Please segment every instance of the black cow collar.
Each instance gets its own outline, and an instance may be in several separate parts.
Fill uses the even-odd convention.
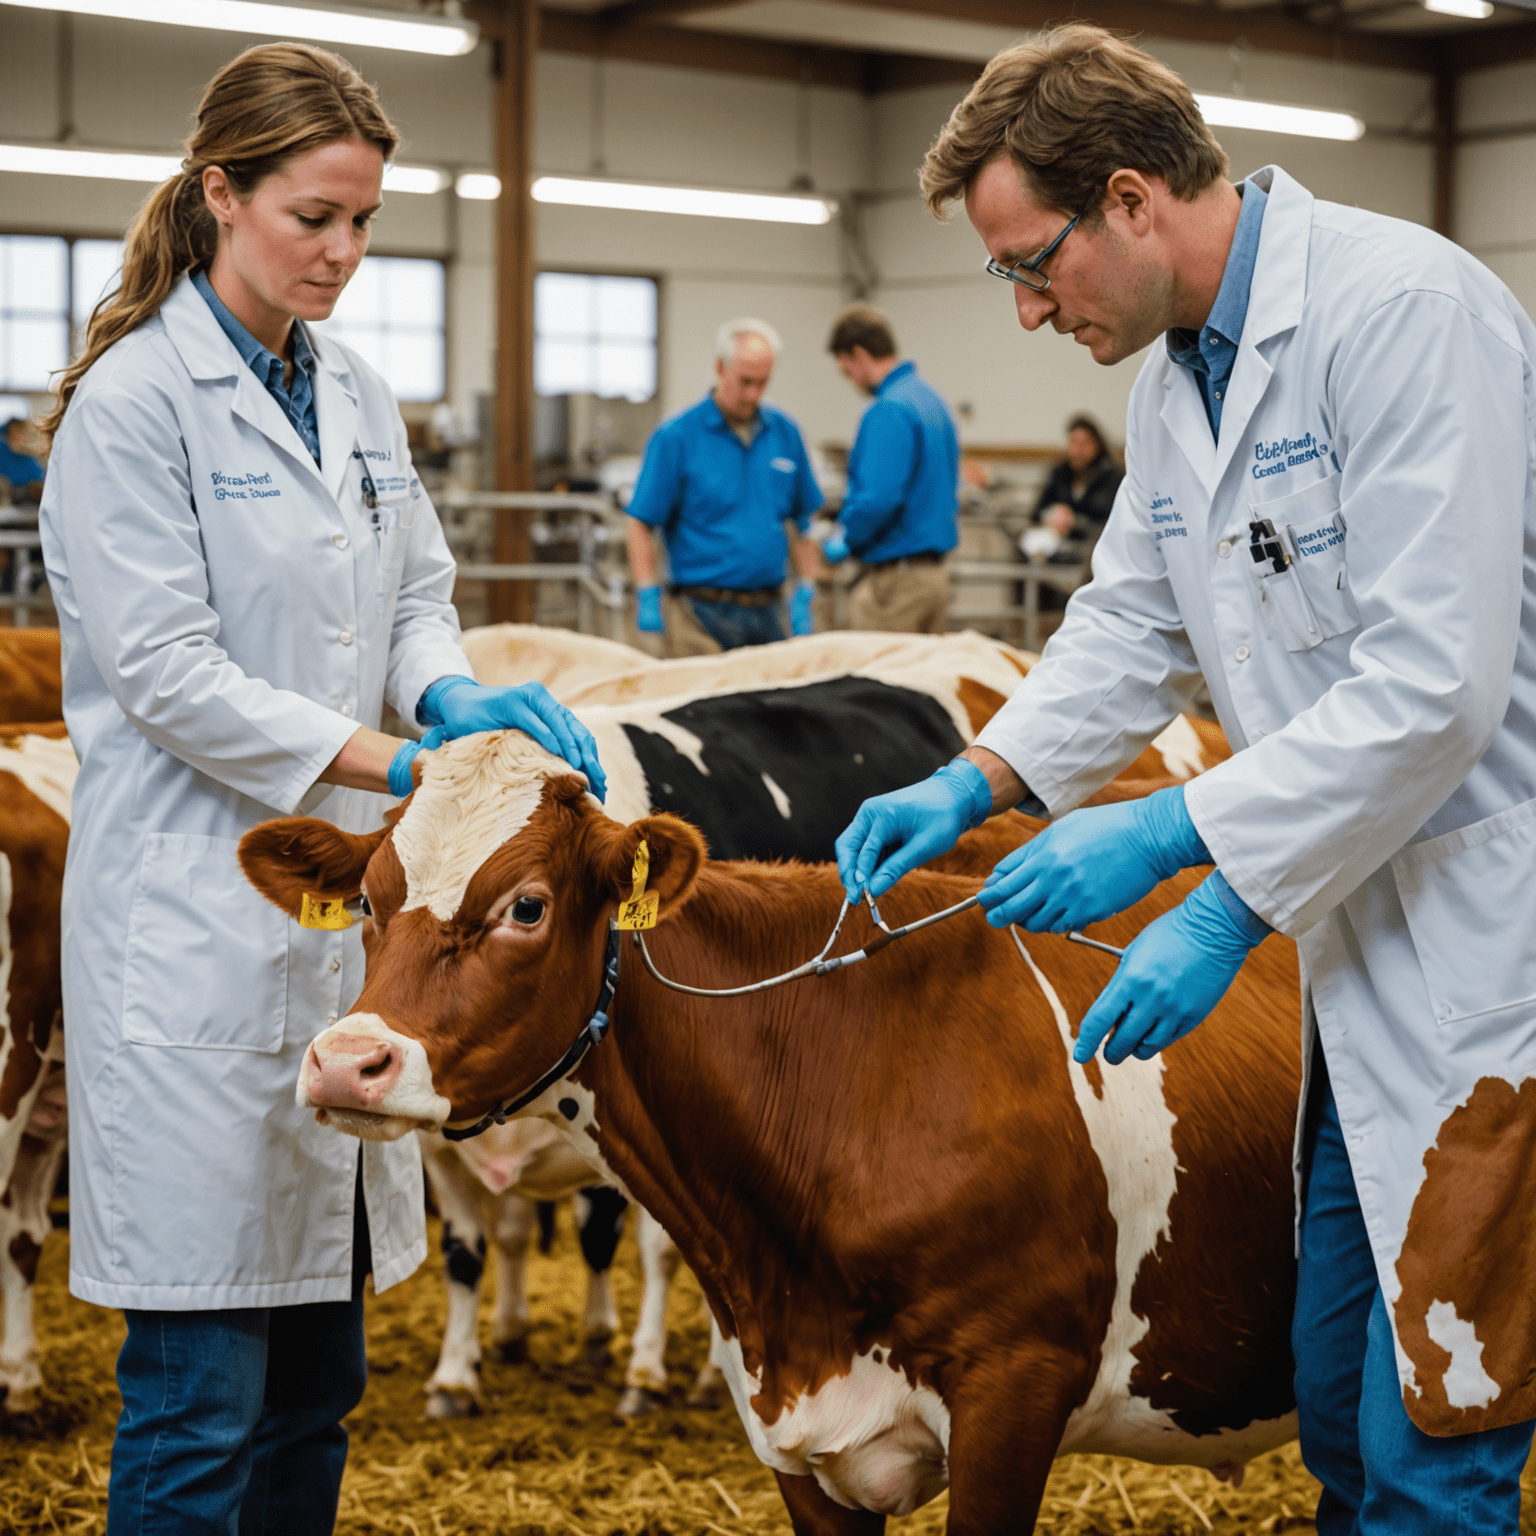
[[[620,931],[614,921],[610,920],[603,965],[603,981],[594,1011],[569,1048],[556,1064],[541,1076],[530,1089],[514,1099],[503,1102],[472,1126],[459,1128],[443,1127],[442,1134],[448,1141],[459,1142],[480,1135],[493,1124],[501,1124],[569,1074],[592,1047],[601,1043],[609,1027],[608,1010],[612,1004],[619,976],[620,958]]]

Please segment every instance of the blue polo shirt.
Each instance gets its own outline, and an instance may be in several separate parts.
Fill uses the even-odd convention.
[[[1222,411],[1245,322],[1267,194],[1250,180],[1240,185],[1242,205],[1218,294],[1205,326],[1198,333],[1179,327],[1167,331],[1166,342],[1170,359],[1193,372],[1214,434],[1218,439]]]
[[[913,363],[907,360],[887,374],[860,423],[848,461],[846,495],[839,517],[850,551],[867,563],[878,563],[926,552],[945,553],[959,542],[956,528],[959,446],[956,428],[944,400],[918,376]]]
[[[789,416],[765,404],[759,407],[756,430],[749,449],[734,432],[710,396],[660,425],[650,438],[627,514],[664,533],[673,585],[716,587],[744,591],[776,586],[785,580],[788,551],[784,522],[792,519],[803,532],[822,500],[798,425]]]
[[[0,474],[19,492],[29,484],[41,482],[44,477],[43,467],[38,460],[15,452],[0,435]]]

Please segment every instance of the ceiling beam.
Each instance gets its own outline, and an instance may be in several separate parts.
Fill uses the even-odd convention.
[[[1536,59],[1536,22],[1520,22],[1514,24],[1492,28],[1461,31],[1445,37],[1442,44],[1452,69],[1459,73]]]
[[[620,0],[620,3],[606,5],[592,13],[602,18],[605,23],[612,27],[646,23],[666,22],[699,10],[717,10],[745,3],[747,0]]]

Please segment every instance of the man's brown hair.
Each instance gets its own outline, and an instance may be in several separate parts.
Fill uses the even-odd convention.
[[[873,359],[881,360],[895,356],[896,346],[888,321],[878,309],[865,304],[855,304],[844,309],[836,318],[828,343],[828,350],[835,356],[850,355],[855,347],[863,347]]]
[[[1004,153],[1019,167],[1026,189],[1036,201],[1071,216],[1086,212],[1085,224],[1099,224],[1107,181],[1117,170],[1130,169],[1162,178],[1174,196],[1189,201],[1229,172],[1229,160],[1205,123],[1188,86],[1178,75],[1134,45],[1097,26],[1069,22],[995,56],[945,125],[923,162],[919,181],[930,212],[939,217],[949,203],[965,196],[983,167]]]

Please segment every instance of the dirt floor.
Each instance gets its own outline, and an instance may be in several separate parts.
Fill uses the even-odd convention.
[[[352,1447],[337,1529],[348,1536],[383,1532],[425,1536],[704,1536],[788,1536],[789,1526],[771,1474],[758,1464],[729,1405],[707,1412],[682,1407],[683,1394],[706,1353],[706,1332],[698,1290],[686,1272],[673,1292],[669,1349],[672,1403],[645,1419],[621,1426],[612,1415],[623,1382],[621,1365],[596,1374],[577,1365],[576,1321],[584,1280],[566,1206],[554,1252],[530,1265],[535,1326],[528,1365],[485,1364],[483,1416],[461,1421],[426,1421],[422,1385],[435,1364],[443,1314],[443,1290],[435,1257],[408,1282],[367,1304],[370,1380],[366,1396],[351,1420]],[[39,1279],[39,1317],[46,1388],[37,1414],[0,1418],[0,1534],[84,1533],[104,1528],[106,1470],[118,1401],[111,1367],[122,1335],[120,1318],[67,1296],[67,1233],[58,1233],[45,1248]],[[1318,1487],[1302,1468],[1293,1445],[1250,1464],[1242,1489],[1234,1491],[1197,1468],[1162,1468],[1098,1457],[1064,1457],[1053,1474],[1037,1529],[1070,1536],[1138,1530],[1163,1536],[1309,1530]],[[620,1250],[615,1286],[622,1317],[633,1320],[639,1299],[639,1270],[631,1231]],[[910,1517],[888,1523],[892,1536],[936,1536],[944,1529],[947,1495]],[[1536,1536],[1536,1487],[1528,1470],[1525,1531]]]

